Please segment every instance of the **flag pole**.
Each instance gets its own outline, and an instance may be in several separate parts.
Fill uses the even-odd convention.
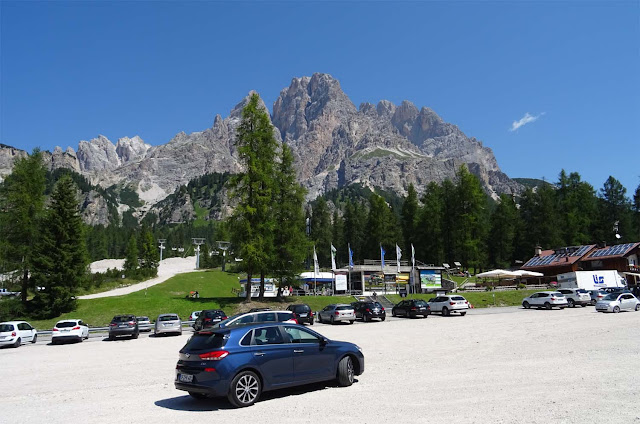
[[[352,285],[351,284],[351,268],[352,259],[351,254],[350,243],[348,243],[348,254],[349,258],[348,271],[349,269],[348,278],[348,293],[351,294]]]

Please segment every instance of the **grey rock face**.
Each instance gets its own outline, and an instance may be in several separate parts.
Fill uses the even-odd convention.
[[[339,82],[329,75],[317,73],[309,77],[293,78],[289,87],[283,89],[273,106],[272,120],[276,138],[290,146],[294,156],[299,180],[308,190],[308,198],[312,199],[328,190],[354,183],[391,190],[403,196],[412,182],[420,194],[429,182],[453,178],[458,167],[464,164],[479,178],[490,195],[519,192],[521,187],[501,172],[492,151],[474,138],[469,138],[455,125],[445,122],[431,108],[419,108],[405,100],[399,106],[383,99],[376,105],[364,103],[357,109],[342,89]],[[236,131],[241,119],[242,110],[249,100],[250,94],[233,108],[227,118],[215,115],[212,128],[190,134],[180,132],[166,144],[152,147],[138,137],[119,139],[116,145],[103,136],[79,143],[77,154],[70,147],[64,152],[58,148],[46,157],[49,168],[65,167],[76,170],[89,178],[92,183],[107,187],[114,184],[124,184],[134,187],[145,204],[140,212],[144,212],[193,178],[212,172],[236,173],[241,170],[235,146]],[[0,144],[0,177],[10,172],[13,161],[27,153]],[[177,220],[185,215],[192,202],[176,206],[176,217],[172,212],[164,216],[164,220]],[[225,206],[214,212],[212,218],[227,216],[230,207]]]
[[[106,137],[101,135],[89,141],[80,141],[77,153],[80,169],[84,173],[98,173],[107,171],[111,171],[119,167],[122,163],[116,151],[115,145]]]
[[[81,200],[81,215],[84,222],[89,225],[100,225],[107,226],[109,223],[109,214],[107,202],[100,194],[94,191],[84,194]]]
[[[0,182],[4,180],[5,177],[11,173],[15,161],[21,158],[25,158],[29,155],[25,151],[9,146],[0,143]]]

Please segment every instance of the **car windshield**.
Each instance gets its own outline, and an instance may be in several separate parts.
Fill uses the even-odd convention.
[[[14,331],[14,326],[11,324],[1,324],[0,327],[0,332],[9,332]]]
[[[68,328],[76,326],[78,324],[75,322],[58,322],[55,327],[58,328]]]
[[[170,321],[179,320],[178,316],[174,315],[169,315],[165,316],[161,316],[159,317],[159,321]]]
[[[337,310],[349,310],[353,309],[353,307],[348,305],[341,305],[334,308]]]
[[[208,349],[218,349],[224,347],[228,338],[224,334],[218,333],[202,332],[204,333],[196,333],[192,336],[184,347],[180,352],[187,351],[196,351]]]
[[[619,295],[620,294],[615,293],[609,294],[603,298],[605,299],[603,300],[617,300],[617,299]]]

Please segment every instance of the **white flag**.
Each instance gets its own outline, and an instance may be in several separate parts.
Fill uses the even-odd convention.
[[[411,244],[412,258],[412,267],[416,268],[415,267],[415,250],[413,244]]]
[[[331,243],[331,258],[332,270],[336,270],[337,268],[335,259],[337,250]]]
[[[319,267],[317,255],[315,245],[314,246],[314,251],[313,255],[314,263],[314,275],[316,275],[316,277],[319,273]]]
[[[397,265],[397,272],[400,273],[400,260],[402,256],[402,252],[398,245],[396,243],[396,247]]]

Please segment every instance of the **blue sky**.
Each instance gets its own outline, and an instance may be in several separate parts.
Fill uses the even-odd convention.
[[[577,172],[598,190],[610,174],[621,181],[631,195],[640,182],[640,2],[593,1],[403,2],[158,2],[1,2],[0,142],[30,151],[37,146],[50,151],[57,145],[77,147],[78,142],[103,134],[114,142],[121,137],[138,135],[151,145],[166,143],[178,132],[200,131],[211,126],[216,113],[223,116],[253,88],[260,93],[269,107],[292,78],[320,72],[332,74],[355,104],[386,99],[398,103],[405,99],[434,109],[438,114],[493,149],[501,169],[512,177],[544,178],[555,182],[561,169]]]

